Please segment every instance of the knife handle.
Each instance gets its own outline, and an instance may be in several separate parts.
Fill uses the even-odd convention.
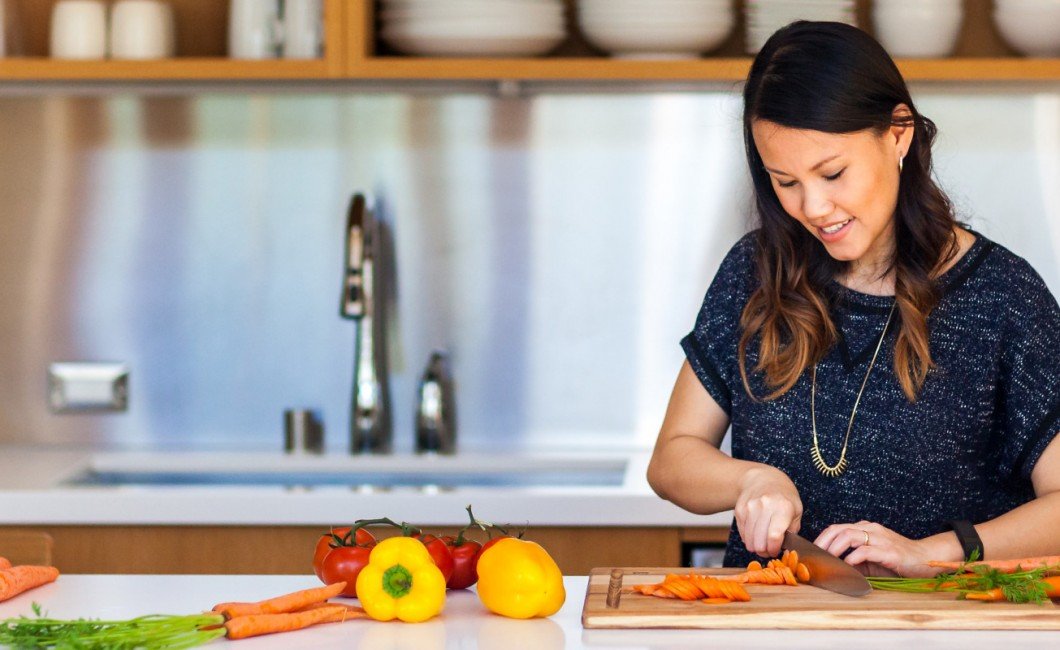
[[[616,609],[619,607],[624,572],[620,569],[615,568],[611,570],[606,600],[606,607]]]

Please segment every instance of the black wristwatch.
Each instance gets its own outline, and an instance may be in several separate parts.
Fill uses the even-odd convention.
[[[971,561],[974,553],[977,560],[980,561],[984,560],[984,549],[982,541],[972,523],[966,520],[952,520],[945,523],[947,528],[953,531],[956,535],[958,540],[961,545],[965,561]]]

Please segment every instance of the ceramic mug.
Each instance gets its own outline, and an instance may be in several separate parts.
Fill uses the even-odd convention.
[[[320,58],[323,54],[323,5],[322,0],[285,0],[283,23],[283,57],[294,59],[303,59]]]
[[[110,56],[116,59],[154,59],[172,57],[175,53],[175,31],[173,10],[170,4],[163,0],[119,0],[112,6],[110,22]]]
[[[230,57],[241,59],[268,59],[278,57],[280,46],[280,0],[231,0],[228,32]]]
[[[66,59],[104,59],[107,54],[107,7],[102,0],[61,0],[54,5],[51,16],[50,41],[51,57]]]

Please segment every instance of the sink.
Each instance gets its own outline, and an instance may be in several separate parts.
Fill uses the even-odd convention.
[[[286,487],[347,487],[359,489],[428,488],[441,489],[507,487],[618,487],[624,484],[629,462],[628,455],[589,453],[469,453],[450,456],[432,455],[289,455],[276,453],[194,452],[113,452],[93,455],[85,468],[66,481],[67,486],[263,486]]]

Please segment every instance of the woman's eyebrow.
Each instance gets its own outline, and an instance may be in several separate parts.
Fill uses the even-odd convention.
[[[839,157],[842,154],[835,154],[819,162],[812,167],[810,171],[815,171],[822,166],[831,161]],[[763,165],[766,170],[774,174],[788,176],[792,176],[789,173],[777,170],[772,169]]]

